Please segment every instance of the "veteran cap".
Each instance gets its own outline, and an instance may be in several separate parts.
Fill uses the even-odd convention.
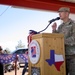
[[[66,7],[63,7],[59,8],[58,12],[70,12],[70,8]]]

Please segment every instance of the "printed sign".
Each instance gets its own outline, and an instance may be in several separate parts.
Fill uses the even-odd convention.
[[[40,47],[37,41],[36,40],[32,40],[30,44],[29,45],[29,57],[32,64],[36,64],[39,60],[40,56]]]
[[[38,67],[31,67],[31,75],[40,75],[40,68]]]

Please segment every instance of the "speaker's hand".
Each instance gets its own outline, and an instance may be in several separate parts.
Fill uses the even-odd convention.
[[[55,31],[57,27],[57,23],[55,21],[54,24],[52,26],[52,31]]]

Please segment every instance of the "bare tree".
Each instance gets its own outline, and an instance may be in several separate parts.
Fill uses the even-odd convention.
[[[17,44],[16,49],[21,48],[25,48],[25,46],[22,42],[21,40],[19,41],[18,42],[18,46]]]

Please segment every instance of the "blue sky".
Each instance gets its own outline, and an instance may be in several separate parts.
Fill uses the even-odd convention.
[[[39,31],[44,29],[49,23],[48,21],[54,18],[58,17],[58,13],[57,12],[47,11],[41,10],[37,10],[25,8],[24,9],[18,8],[14,8],[10,6],[8,6],[0,5],[0,45],[4,48],[2,49],[9,48],[10,50],[14,50],[15,48],[15,46],[17,46],[19,40],[22,40],[22,44],[23,42],[25,46],[27,49],[27,38],[29,31],[29,30],[33,29],[31,30]],[[51,25],[43,32],[44,33],[51,33]],[[58,23],[59,25],[59,21],[57,21]]]

